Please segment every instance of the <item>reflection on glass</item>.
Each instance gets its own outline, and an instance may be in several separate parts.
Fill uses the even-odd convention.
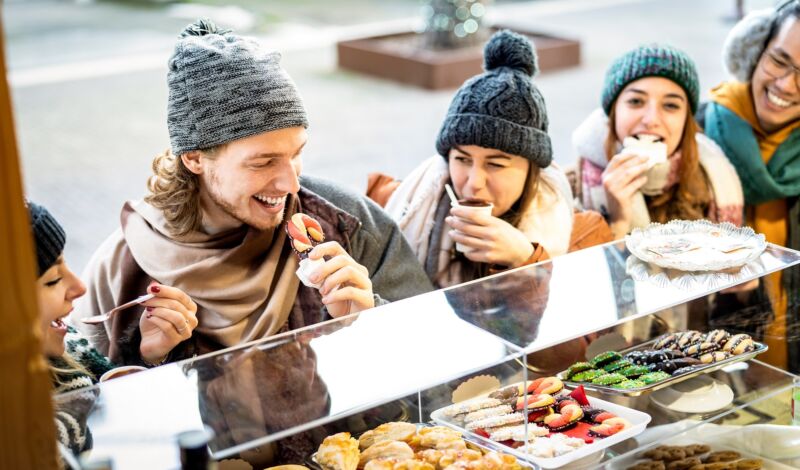
[[[218,459],[240,453],[255,462],[266,462],[292,453],[308,455],[317,436],[304,434],[343,418],[401,399],[500,364],[513,364],[525,354],[530,365],[534,351],[553,351],[556,345],[711,293],[698,286],[687,290],[635,280],[626,271],[627,250],[621,242],[583,250],[543,263],[380,307],[375,309],[223,351],[106,382],[87,391],[100,392],[94,409],[84,407],[73,392],[55,398],[60,410],[86,415],[93,436],[95,457],[113,456],[116,469],[177,467],[176,434],[208,425],[218,434],[210,446]],[[760,259],[763,272],[754,272],[753,278],[800,262],[800,253],[770,245]],[[402,416],[418,419],[407,411],[417,404],[407,404]],[[505,376],[515,373],[511,366]]]
[[[457,286],[444,292],[457,314],[465,320],[495,334],[528,352],[533,352],[616,325],[629,320],[651,314],[728,287],[754,279],[800,262],[800,253],[770,245],[746,274],[709,285],[698,282],[684,289],[671,284],[658,285],[647,280],[635,280],[626,272],[626,261],[630,254],[622,241],[579,251],[555,258],[551,261],[511,271],[489,278]]]

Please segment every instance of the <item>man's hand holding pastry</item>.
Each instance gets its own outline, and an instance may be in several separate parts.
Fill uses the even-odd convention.
[[[316,246],[308,255],[311,260],[323,259],[326,261],[311,276],[311,282],[322,283],[319,291],[322,296],[322,301],[326,306],[328,311],[334,318],[374,307],[374,300],[371,282],[367,268],[356,262],[344,249],[338,242],[326,242]]]

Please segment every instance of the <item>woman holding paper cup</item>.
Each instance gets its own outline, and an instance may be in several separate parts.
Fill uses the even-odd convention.
[[[532,44],[524,37],[509,31],[500,31],[491,38],[485,48],[485,72],[469,80],[456,92],[436,141],[438,154],[426,160],[401,182],[389,199],[386,208],[397,222],[436,287],[444,287],[478,278],[497,270],[521,266],[567,252],[573,231],[572,193],[565,175],[552,161],[552,147],[547,133],[548,119],[544,99],[531,80],[537,70],[537,59]],[[445,188],[452,186],[453,195],[449,197]],[[594,222],[603,223],[598,214]]]
[[[645,226],[651,222],[666,222],[673,219],[727,221],[740,225],[742,221],[743,199],[741,185],[734,169],[718,146],[703,134],[694,118],[699,99],[699,81],[694,62],[683,52],[666,45],[650,45],[637,48],[616,59],[607,71],[602,96],[602,107],[591,114],[573,133],[573,143],[579,155],[579,196],[585,208],[597,210],[605,215],[616,238],[621,238],[634,228]]]

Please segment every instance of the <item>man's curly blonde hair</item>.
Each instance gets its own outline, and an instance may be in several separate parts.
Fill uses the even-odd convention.
[[[152,163],[153,175],[148,179],[147,186],[150,194],[145,197],[145,201],[154,207],[161,210],[166,220],[171,234],[175,236],[182,236],[200,227],[202,217],[200,208],[199,191],[200,186],[199,177],[187,169],[179,156],[175,155],[169,149],[155,157]],[[216,156],[218,147],[201,150],[204,156],[212,158]]]

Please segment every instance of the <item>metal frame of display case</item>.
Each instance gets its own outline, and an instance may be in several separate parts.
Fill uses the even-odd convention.
[[[769,244],[756,267],[714,285],[692,284],[687,287],[657,285],[646,280],[634,281],[625,270],[629,254],[623,242],[612,242],[446,289],[425,294],[345,317],[132,375],[55,397],[56,409],[83,415],[93,433],[97,457],[112,456],[118,463],[114,468],[167,468],[178,461],[173,437],[177,432],[207,424],[222,430],[210,446],[214,457],[220,459],[396,402],[416,402],[414,421],[426,421],[432,408],[441,404],[442,398],[430,399],[430,392],[500,366],[507,371],[500,381],[528,379],[528,369],[516,364],[515,359],[525,364],[530,355],[583,336],[635,320],[800,263],[800,252]],[[767,393],[791,383],[795,376],[755,361],[747,363],[750,370],[769,370],[776,375],[762,388]],[[624,441],[607,458],[627,453]],[[639,409],[647,408],[641,401],[625,405]],[[731,412],[731,406],[713,415]]]

